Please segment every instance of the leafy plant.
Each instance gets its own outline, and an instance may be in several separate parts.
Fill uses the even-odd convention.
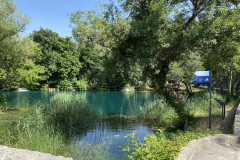
[[[59,86],[58,86],[60,90],[65,91],[71,91],[72,89],[72,82],[71,82],[67,80],[62,80],[64,81],[60,81]]]
[[[172,160],[178,156],[178,154],[183,146],[187,145],[188,142],[194,139],[196,139],[207,136],[216,134],[218,132],[204,131],[200,132],[194,131],[185,131],[187,132],[177,131],[176,133],[172,133],[164,132],[161,130],[157,130],[159,131],[155,134],[151,134],[147,135],[144,139],[145,140],[141,142],[137,136],[136,132],[131,133],[124,137],[129,139],[123,144],[119,147],[123,147],[123,151],[124,151],[128,152],[125,158],[142,160],[142,159],[147,160],[157,159],[160,160]]]
[[[139,81],[137,86],[136,89],[142,91],[148,90],[151,88],[145,83],[147,82]]]
[[[0,93],[0,106],[2,106],[6,105],[6,96],[4,94]]]
[[[6,106],[7,105],[6,100],[6,96],[4,94],[0,93],[0,110],[3,110]]]
[[[76,82],[76,89],[80,91],[86,91],[87,89],[87,82],[83,80],[80,80]]]

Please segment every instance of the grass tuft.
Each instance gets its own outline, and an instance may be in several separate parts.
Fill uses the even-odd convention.
[[[179,118],[177,113],[176,110],[167,103],[165,98],[161,97],[160,98],[150,103],[146,104],[139,109],[139,116],[147,120],[155,123],[158,125],[166,127],[172,126],[177,122],[178,118]]]

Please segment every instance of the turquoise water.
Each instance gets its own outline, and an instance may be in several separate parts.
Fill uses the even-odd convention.
[[[125,154],[119,146],[119,145],[123,144],[126,140],[125,136],[135,131],[137,132],[139,138],[141,139],[149,133],[153,132],[151,128],[139,120],[132,120],[121,118],[113,115],[136,115],[140,106],[152,101],[156,98],[156,95],[146,92],[90,92],[75,92],[79,93],[86,98],[87,102],[90,107],[96,114],[101,115],[93,124],[89,124],[87,128],[81,129],[83,128],[76,129],[76,131],[71,138],[71,145],[79,148],[79,155],[76,155],[75,159],[97,159],[95,160],[104,159],[108,160],[115,159],[113,160],[123,159]],[[60,92],[37,91],[16,92],[3,92],[7,97],[7,102],[11,105],[22,107],[33,107],[37,103],[48,105],[52,96]]]

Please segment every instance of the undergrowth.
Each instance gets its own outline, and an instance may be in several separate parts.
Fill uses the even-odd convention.
[[[28,115],[24,115],[17,119],[17,120],[5,125],[5,133],[2,133],[1,136],[3,140],[2,144],[10,147],[21,148],[53,154],[54,155],[60,155],[69,156],[70,149],[64,136],[62,135],[60,130],[56,130],[56,128],[48,124],[47,119],[49,118],[45,115],[44,115],[42,110],[40,109],[35,109],[31,111],[28,111]]]
[[[171,160],[177,157],[182,147],[188,144],[189,141],[203,137],[217,134],[222,132],[218,131],[210,131],[203,126],[204,130],[199,130],[197,124],[198,121],[204,120],[208,117],[209,113],[209,92],[204,91],[200,91],[195,93],[192,97],[187,99],[183,102],[175,103],[168,102],[163,98],[161,97],[157,100],[140,108],[140,116],[151,120],[157,122],[158,125],[164,127],[166,130],[159,130],[154,134],[150,134],[145,137],[143,142],[136,138],[137,136],[135,132],[126,136],[129,139],[121,146],[125,152],[127,152],[125,159],[152,159]],[[212,113],[213,117],[221,117],[221,113],[222,109],[220,105],[212,98]],[[212,96],[213,98],[217,98],[224,102],[228,101],[227,100],[227,96],[214,92]]]
[[[188,131],[184,132],[179,130],[177,132],[171,133],[165,132],[161,130],[157,130],[159,131],[155,134],[150,134],[145,137],[143,142],[141,142],[137,137],[136,131],[131,134],[128,134],[128,135],[124,137],[129,139],[120,147],[123,147],[123,151],[127,152],[125,159],[129,159],[127,158],[137,160],[141,159],[148,160],[156,159],[161,160],[172,160],[178,156],[178,154],[183,146],[186,146],[188,142],[194,139],[196,139],[207,136],[216,134],[219,132],[203,131],[199,132],[193,131]]]
[[[160,98],[152,102],[140,107],[139,112],[139,116],[143,118],[147,121],[149,122],[150,121],[153,123],[157,124],[159,126],[169,127],[175,125],[175,124],[178,120],[178,115],[175,109],[168,104],[165,98],[161,97]]]
[[[6,118],[4,119],[0,119],[2,122],[0,126],[1,130],[0,139],[0,143],[7,146],[12,147],[21,148],[43,152],[52,154],[54,155],[71,156],[73,157],[78,151],[74,147],[70,147],[70,139],[71,130],[75,127],[73,126],[81,125],[85,122],[90,115],[90,111],[89,106],[88,107],[85,99],[77,94],[61,93],[57,93],[50,101],[50,106],[46,107],[41,106],[41,104],[37,104],[34,108],[36,109],[24,109],[24,114],[20,111],[24,108],[19,108],[19,111],[11,112],[4,113]],[[14,119],[10,119],[6,115],[10,115],[13,114]]]

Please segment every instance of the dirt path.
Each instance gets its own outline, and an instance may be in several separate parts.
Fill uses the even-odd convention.
[[[220,131],[224,134],[232,134],[233,130],[233,127],[235,115],[237,108],[237,106],[233,107],[231,110],[227,111],[226,110],[226,115],[223,121],[222,120],[222,125],[220,129]]]

